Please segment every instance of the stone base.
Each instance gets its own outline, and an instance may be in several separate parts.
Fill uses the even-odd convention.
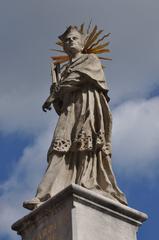
[[[23,240],[136,240],[136,234],[140,225],[147,219],[147,215],[143,213],[128,207],[88,190],[77,185],[73,184],[68,187],[42,205],[40,207],[13,224],[12,229],[16,231],[20,236],[21,234]]]

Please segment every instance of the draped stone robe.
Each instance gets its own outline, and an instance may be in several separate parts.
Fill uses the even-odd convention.
[[[72,183],[78,184],[86,188],[100,193],[106,196],[122,203],[126,204],[126,200],[124,195],[118,187],[112,170],[111,159],[111,142],[112,116],[108,104],[109,99],[107,95],[108,91],[104,74],[101,64],[98,58],[95,54],[85,54],[66,66],[62,72],[61,77],[53,97],[53,103],[56,109],[58,109],[59,117],[54,133],[52,142],[48,152],[48,167],[44,176],[38,188],[36,197],[38,197],[43,202],[60,191]]]

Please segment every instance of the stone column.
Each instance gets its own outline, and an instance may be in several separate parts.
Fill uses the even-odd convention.
[[[12,229],[16,231],[21,236],[23,240],[137,240],[136,234],[140,225],[147,219],[147,215],[143,213],[95,193],[77,185],[73,184],[68,187],[42,205],[40,207],[13,224]]]

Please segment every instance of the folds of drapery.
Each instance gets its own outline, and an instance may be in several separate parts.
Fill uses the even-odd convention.
[[[38,197],[41,201],[45,201],[59,192],[71,184],[74,183],[96,192],[102,194],[102,195],[120,202],[123,204],[128,204],[124,195],[118,187],[114,176],[112,168],[111,159],[109,155],[105,155],[102,151],[95,152],[97,153],[91,152],[75,152],[59,153],[55,153],[52,156],[52,160],[49,164],[45,174],[38,188],[36,197]]]
[[[112,118],[107,101],[103,93],[95,90],[91,90],[87,88],[82,91],[78,91],[70,93],[63,98],[63,110],[60,116],[56,127],[51,145],[48,154],[48,158],[55,151],[61,152],[74,151],[96,151],[101,150],[107,154],[111,154],[111,140]]]
[[[122,203],[126,204],[126,199],[124,195],[118,187],[113,172],[111,162],[111,142],[112,116],[108,104],[108,98],[107,96],[108,88],[105,82],[104,73],[99,60],[94,54],[86,54],[75,61],[64,69],[56,94],[56,103],[60,102],[60,112],[58,121],[54,132],[53,137],[48,153],[48,167],[44,176],[37,190],[37,197],[43,201],[54,195],[70,184],[75,183],[87,188],[101,193],[106,196]]]

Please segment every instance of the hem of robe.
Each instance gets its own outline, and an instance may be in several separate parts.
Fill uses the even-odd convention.
[[[125,196],[123,192],[118,188],[111,164],[111,159],[109,155],[107,155],[101,151],[97,153],[87,152],[79,152],[57,153],[55,151],[51,161],[49,161],[48,167],[42,180],[38,187],[36,197],[40,199],[41,202],[43,202],[54,196],[65,188],[74,183],[79,185],[85,188],[96,192],[121,203],[127,205],[127,201]]]

